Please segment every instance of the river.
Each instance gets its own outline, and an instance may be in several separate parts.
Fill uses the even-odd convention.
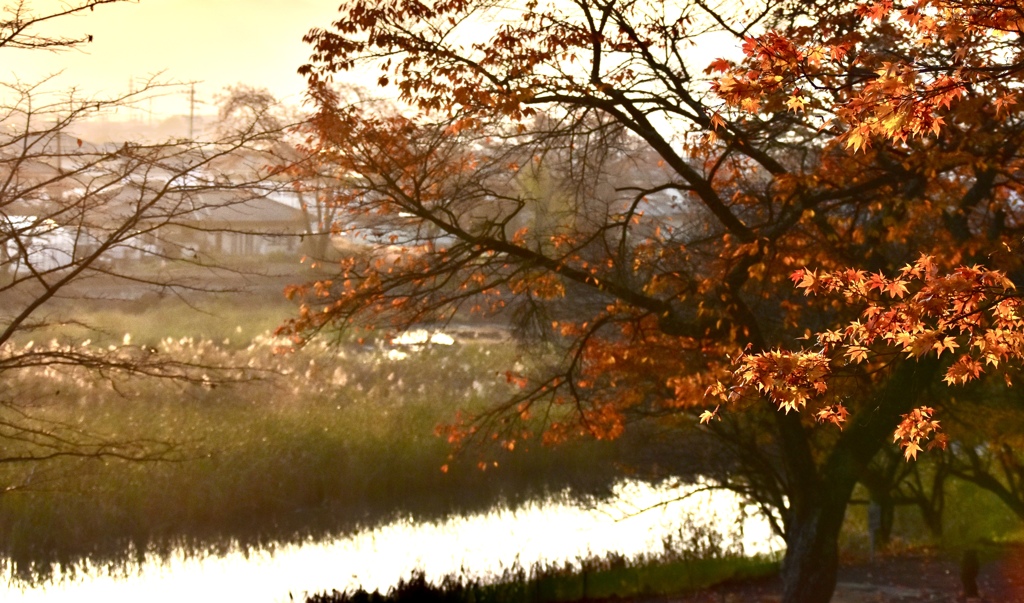
[[[180,551],[165,560],[151,555],[141,563],[114,571],[87,565],[73,574],[57,574],[53,580],[27,588],[9,579],[2,600],[13,603],[102,601],[106,603],[180,603],[184,601],[245,601],[249,603],[275,603],[301,599],[305,593],[362,588],[385,590],[415,569],[423,569],[430,580],[452,572],[485,579],[516,563],[528,568],[537,563],[559,563],[612,552],[630,556],[663,551],[663,540],[696,525],[711,525],[724,534],[735,533],[736,518],[741,516],[738,500],[732,493],[720,491],[702,492],[679,501],[680,490],[667,484],[654,486],[640,482],[621,482],[611,498],[586,505],[557,498],[512,509],[499,506],[486,513],[422,523],[408,518],[332,540],[281,546],[267,550],[200,556]],[[781,542],[772,536],[766,521],[751,511],[742,524],[742,545],[746,554],[763,553],[781,549]]]

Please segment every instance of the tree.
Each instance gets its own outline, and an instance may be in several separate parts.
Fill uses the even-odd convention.
[[[172,141],[160,144],[123,143],[98,146],[71,135],[77,123],[144,100],[165,86],[154,80],[127,94],[103,98],[48,91],[50,77],[36,83],[6,82],[0,94],[0,383],[0,459],[1,463],[40,461],[65,456],[162,459],[174,450],[170,443],[145,440],[118,441],[49,418],[42,407],[50,400],[19,388],[19,372],[44,367],[53,371],[90,371],[96,378],[113,380],[124,374],[202,381],[209,378],[211,367],[170,360],[125,341],[124,345],[99,348],[65,341],[37,342],[33,334],[50,323],[49,309],[57,300],[95,297],[111,291],[144,287],[170,294],[215,289],[218,285],[168,276],[160,264],[196,262],[186,245],[165,234],[170,229],[202,230],[202,220],[208,210],[238,207],[264,192],[255,190],[256,180],[224,184],[210,170],[211,164],[253,143],[252,129],[212,142]],[[5,5],[0,21],[0,49],[68,50],[88,42],[91,37],[53,37],[41,32],[47,22],[121,0],[81,0],[41,13],[31,11],[25,1]],[[4,490],[19,486],[5,483]]]
[[[1021,452],[1021,414],[1015,390],[988,387],[981,393],[982,405],[968,406],[960,405],[948,409],[943,418],[950,437],[950,444],[944,456],[948,474],[995,494],[1019,519],[1024,520],[1024,457]],[[1012,374],[1015,380],[1020,377],[1018,369]]]
[[[1021,118],[1015,96],[1021,53],[1015,7],[954,2],[753,2],[717,9],[705,3],[532,1],[519,10],[476,1],[380,3],[356,0],[331,28],[311,30],[312,62],[304,68],[317,109],[318,152],[343,168],[337,199],[353,219],[371,220],[391,236],[371,254],[343,261],[335,278],[308,287],[308,304],[288,328],[297,334],[332,326],[370,325],[399,328],[424,320],[450,320],[463,310],[502,314],[513,307],[563,358],[551,373],[508,372],[523,394],[449,430],[451,440],[491,437],[513,447],[540,434],[548,441],[579,435],[618,437],[632,415],[698,414],[736,463],[729,484],[762,504],[786,541],[784,602],[828,602],[838,574],[837,538],[852,489],[894,433],[908,457],[937,438],[936,407],[951,400],[939,381],[956,385],[983,376],[985,366],[1020,359],[1018,304],[1012,285],[1019,275]],[[342,103],[330,82],[336,72],[375,67],[408,109],[389,113]],[[555,178],[572,217],[535,237],[538,188],[522,185],[536,165]],[[701,61],[693,52],[712,32],[732,37],[744,58]]]
[[[285,130],[292,121],[286,110],[269,90],[242,84],[237,84],[225,88],[216,99],[218,106],[218,130],[224,135],[238,134],[249,130],[265,137],[264,146],[274,147],[281,142]]]
[[[336,167],[310,151],[301,135],[309,133],[304,126],[304,118],[295,110],[285,106],[267,89],[239,84],[227,87],[218,98],[218,130],[224,135],[244,136],[252,140],[251,146],[255,150],[245,166],[236,166],[232,171],[244,180],[259,179],[259,170],[274,165],[277,171],[269,185],[281,192],[294,193],[305,224],[305,231],[302,236],[302,252],[313,262],[322,261],[331,255],[331,237],[337,214],[336,205],[330,197],[330,188],[324,184],[337,178]],[[243,176],[247,172],[256,176]],[[286,184],[291,190],[283,190]]]

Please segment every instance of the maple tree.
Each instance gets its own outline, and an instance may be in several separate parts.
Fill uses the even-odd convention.
[[[906,458],[943,443],[941,390],[999,375],[1022,355],[1021,322],[1014,281],[1020,277],[1021,193],[1020,156],[1024,125],[1015,94],[1024,60],[1014,2],[750,2],[715,8],[701,2],[534,0],[518,10],[473,0],[372,2],[354,0],[331,28],[311,30],[312,63],[302,68],[318,111],[309,145],[338,168],[339,235],[361,236],[372,224],[375,246],[340,262],[337,277],[291,291],[308,297],[301,314],[285,329],[299,335],[331,326],[400,329],[419,322],[452,320],[461,310],[512,317],[561,356],[556,368],[508,372],[522,395],[446,431],[451,441],[492,437],[512,449],[526,440],[620,436],[633,416],[698,415],[738,468],[722,482],[758,502],[787,543],[783,599],[789,603],[827,602],[836,584],[838,534],[852,490],[876,454],[895,439]],[[380,85],[395,90],[403,110],[343,102],[331,82],[336,72],[378,68]],[[694,51],[711,34],[731,37],[743,57],[711,60]]]

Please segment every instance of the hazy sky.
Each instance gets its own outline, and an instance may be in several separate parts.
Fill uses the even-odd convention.
[[[298,104],[301,100],[303,80],[295,70],[309,58],[310,50],[300,39],[312,26],[324,27],[338,18],[340,0],[142,0],[130,3],[103,6],[79,16],[57,22],[45,33],[59,32],[74,35],[92,34],[95,41],[77,50],[58,53],[3,50],[0,77],[9,82],[14,77],[24,82],[34,82],[52,73],[63,72],[48,88],[61,89],[75,86],[90,94],[127,92],[133,77],[139,79],[164,70],[162,80],[197,81],[196,98],[207,102],[226,85],[242,83],[266,87]],[[187,114],[188,94],[184,91],[154,102],[154,113]],[[38,14],[58,4],[61,0],[31,0],[31,8]],[[196,112],[214,112],[213,107],[199,105]]]
[[[129,0],[57,20],[40,33],[79,36],[92,34],[95,40],[77,50],[58,52],[0,50],[0,82],[35,82],[60,71],[61,75],[46,85],[49,90],[62,90],[74,86],[87,95],[122,93],[159,71],[163,81],[196,82],[197,113],[215,113],[214,96],[227,85],[242,83],[271,89],[279,98],[296,105],[301,104],[305,81],[295,71],[309,59],[310,47],[301,40],[311,27],[326,27],[343,16],[338,9],[343,0]],[[188,86],[183,86],[152,102],[154,116],[183,115],[189,113]],[[738,46],[730,39],[723,46],[711,38],[693,50],[696,68],[701,69],[713,58],[736,51]],[[33,11],[41,15],[73,0],[27,0]],[[357,74],[338,76],[372,88],[379,73],[375,71],[363,79]],[[0,0],[0,7],[8,6],[17,0]]]

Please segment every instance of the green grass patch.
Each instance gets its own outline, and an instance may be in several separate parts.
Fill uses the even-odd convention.
[[[765,578],[779,573],[779,559],[772,557],[721,556],[704,558],[668,553],[628,560],[616,555],[581,560],[578,564],[536,566],[527,571],[519,567],[512,567],[495,578],[487,580],[450,575],[434,583],[428,582],[423,572],[414,572],[408,580],[402,580],[385,594],[362,591],[322,593],[308,596],[307,603],[404,602],[408,601],[458,603],[534,603],[674,595],[699,590],[729,581]]]
[[[943,492],[942,533],[934,534],[923,518],[921,510],[913,503],[895,506],[892,537],[886,552],[893,553],[908,550],[937,550],[950,557],[958,559],[965,549],[983,550],[994,547],[999,550],[1003,546],[1024,543],[1024,524],[996,495],[971,483],[950,477],[945,481]],[[866,557],[871,553],[868,526],[868,491],[859,485],[853,496],[860,504],[851,504],[846,514],[840,540],[841,550],[855,557]],[[926,458],[915,462],[928,462]]]

